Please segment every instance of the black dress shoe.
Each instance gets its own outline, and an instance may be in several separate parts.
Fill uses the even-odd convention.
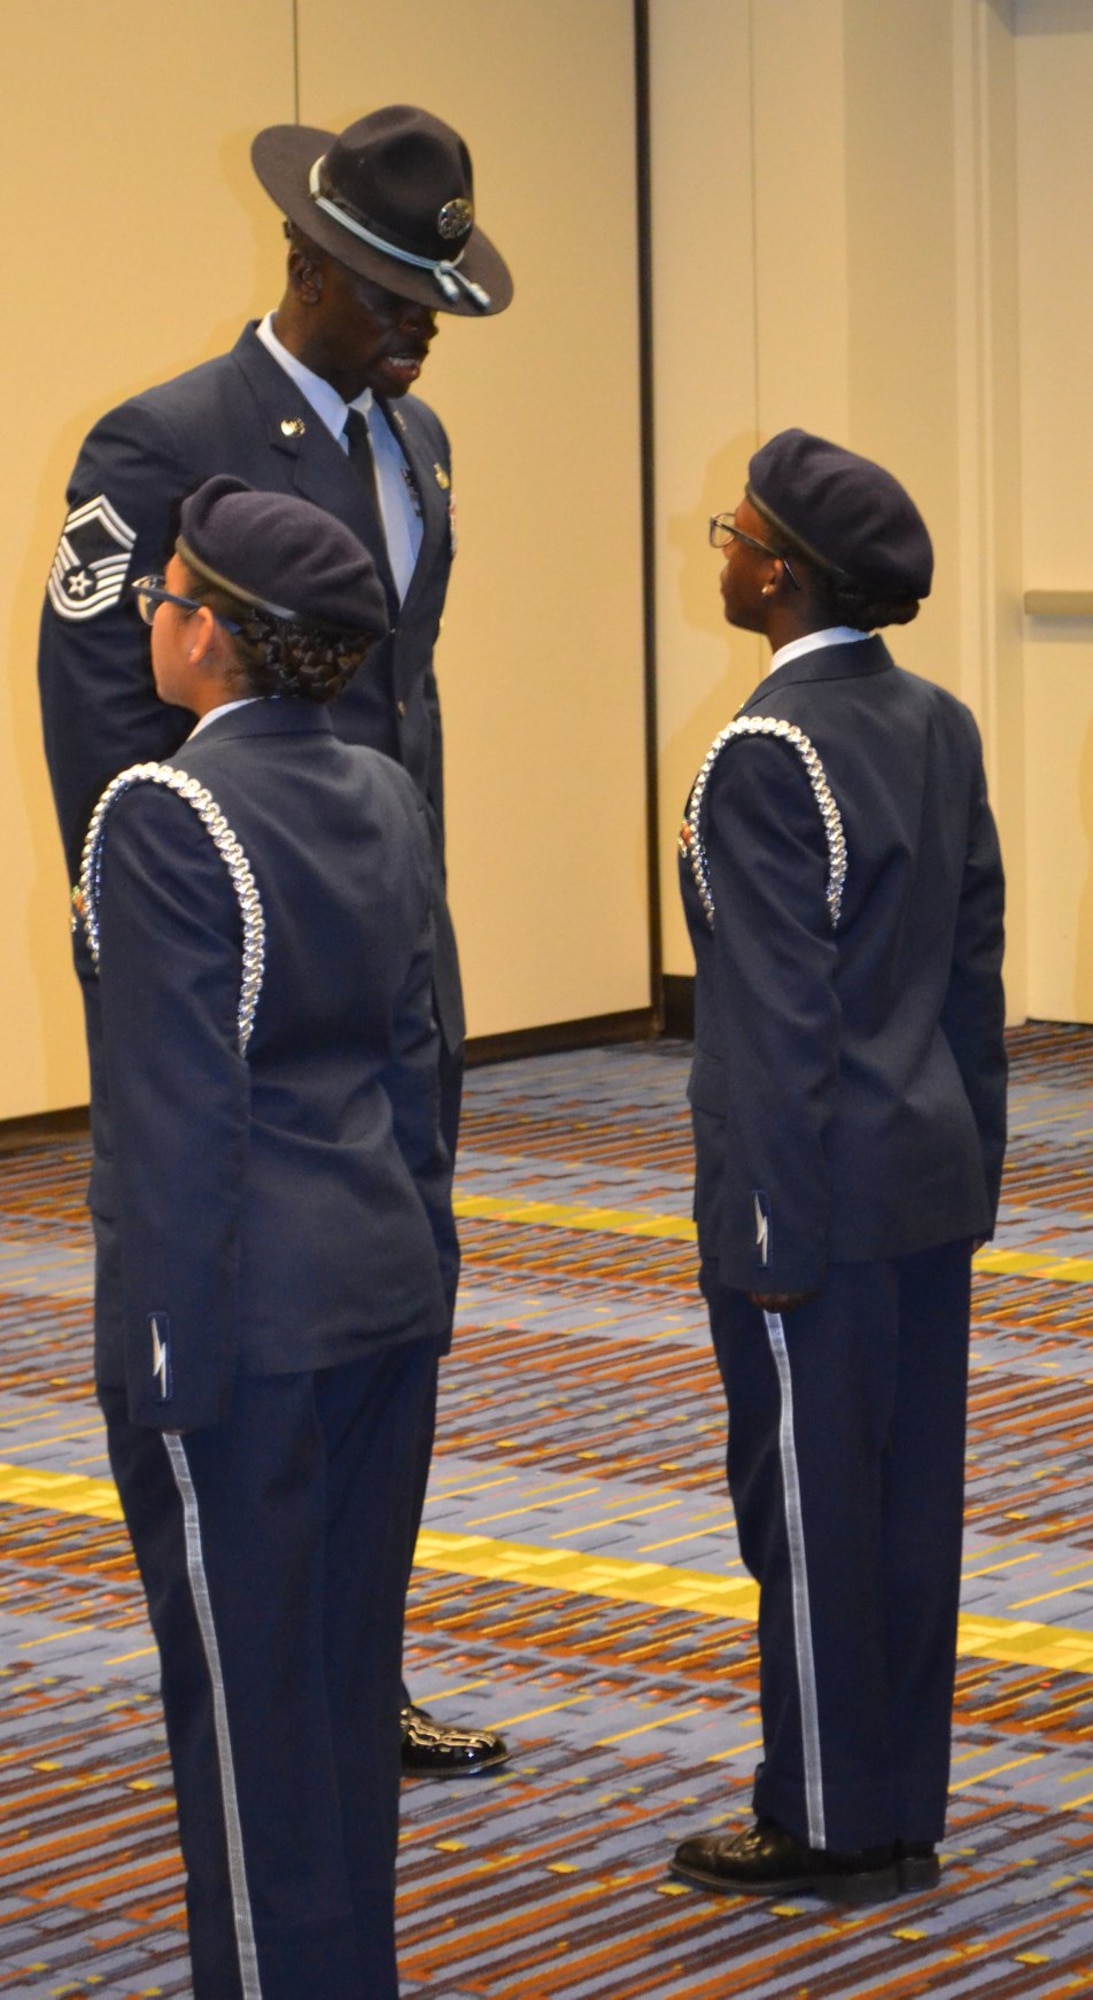
[[[767,1895],[804,1892],[858,1905],[898,1895],[902,1886],[892,1846],[840,1854],[808,1847],[770,1821],[762,1820],[740,1833],[709,1833],[688,1839],[679,1846],[671,1864],[672,1873],[686,1880],[721,1893]]]
[[[923,1891],[936,1886],[940,1879],[940,1863],[934,1846],[928,1843],[896,1842],[895,1853],[901,1889],[908,1892]]]
[[[401,1710],[401,1765],[404,1773],[441,1778],[475,1775],[503,1764],[511,1754],[503,1738],[494,1732],[473,1730],[438,1724],[427,1710],[411,1705]]]

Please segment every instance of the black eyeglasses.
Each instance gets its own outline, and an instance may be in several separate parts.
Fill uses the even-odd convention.
[[[157,607],[161,603],[171,603],[191,614],[203,608],[197,601],[169,592],[164,586],[163,576],[149,575],[133,581],[132,587],[140,617],[148,626],[152,625]],[[243,629],[238,623],[212,612],[215,620],[233,635],[240,635]]]
[[[724,550],[731,541],[737,540],[754,549],[781,561],[794,588],[800,589],[801,586],[784,554],[740,530],[730,514],[724,513],[709,518],[709,539],[711,547],[718,551]]]

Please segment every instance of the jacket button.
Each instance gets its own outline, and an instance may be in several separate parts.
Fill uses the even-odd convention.
[[[405,703],[400,699],[397,703],[397,711],[400,719],[405,719],[406,711]]]

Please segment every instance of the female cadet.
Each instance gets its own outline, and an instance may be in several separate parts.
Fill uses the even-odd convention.
[[[399,1660],[413,1532],[413,1441],[450,1320],[457,1264],[448,1161],[437,1132],[435,1029],[431,1009],[430,857],[422,805],[404,771],[373,751],[341,743],[323,712],[385,626],[384,600],[370,557],[347,529],[312,504],[215,477],[188,499],[166,577],[137,583],[159,694],[200,718],[173,765],[133,766],[103,794],[87,837],[81,887],[82,919],[99,970],[108,1142],[95,1161],[97,1377],[113,1466],[156,1632],[184,1858],[195,2000],[395,2000],[393,1902],[399,1768]]]
[[[673,1865],[687,1879],[732,1893],[804,1890],[860,1901],[935,1882],[945,1813],[959,1580],[971,1250],[993,1227],[1004,1145],[1002,874],[972,715],[941,688],[898,669],[874,628],[911,619],[930,587],[933,555],[925,526],[905,490],[883,469],[819,437],[790,429],[754,455],[743,500],[711,524],[711,542],[727,554],[721,582],[726,618],[772,645],[771,672],[711,748],[693,788],[681,837],[683,896],[696,958],[696,1049],[691,1081],[701,1279],[730,1413],[729,1479],[744,1560],[761,1586],[759,1630],[763,1755],[754,1786],[755,1825],[684,1840]]]

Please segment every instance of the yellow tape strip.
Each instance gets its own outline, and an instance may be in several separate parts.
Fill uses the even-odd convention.
[[[729,1578],[693,1570],[620,1559],[605,1559],[572,1549],[545,1548],[472,1535],[437,1533],[423,1529],[418,1536],[415,1561],[419,1567],[482,1579],[589,1596],[610,1601],[754,1622],[758,1613],[758,1588],[749,1578]]]
[[[758,1612],[758,1589],[750,1579],[721,1577],[703,1571],[588,1555],[578,1550],[550,1548],[473,1536],[421,1530],[415,1556],[417,1566],[431,1571],[709,1617],[754,1623]],[[1093,1676],[1093,1633],[1015,1620],[967,1615],[960,1619],[958,1650],[962,1656]],[[112,1522],[122,1519],[118,1496],[111,1481],[0,1464],[0,1503]]]
[[[515,1202],[497,1197],[466,1195],[456,1197],[454,1205],[458,1219],[478,1219],[691,1243],[696,1241],[696,1228],[692,1219],[617,1209],[600,1209],[545,1202]],[[1047,1259],[1041,1252],[984,1248],[973,1259],[976,1271],[986,1275],[1026,1275],[1059,1282],[1093,1283],[1093,1260],[1080,1258]]]
[[[456,1196],[454,1207],[458,1219],[480,1219],[687,1242],[696,1241],[696,1229],[693,1220],[633,1211],[589,1208],[543,1202],[517,1202],[486,1196]]]
[[[112,1481],[43,1471],[0,1463],[0,1501],[13,1505],[108,1521],[121,1521],[123,1517],[120,1501]]]

